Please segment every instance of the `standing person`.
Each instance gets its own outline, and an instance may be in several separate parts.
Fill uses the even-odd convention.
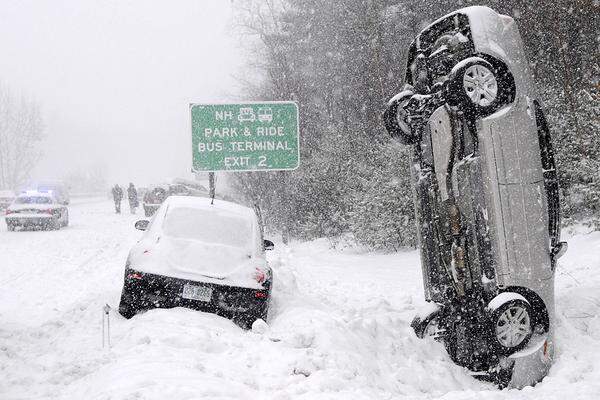
[[[123,196],[123,191],[118,184],[114,184],[116,185],[112,188],[113,199],[115,204],[115,212],[120,214],[121,210],[121,203]]]
[[[139,205],[138,196],[137,191],[133,183],[130,183],[128,188],[127,190],[129,203],[131,214],[135,214],[136,213],[136,209]]]

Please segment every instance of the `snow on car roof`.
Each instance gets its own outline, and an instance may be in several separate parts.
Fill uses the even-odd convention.
[[[205,197],[181,196],[170,196],[165,200],[164,204],[170,208],[180,208],[180,207],[201,209],[206,210],[210,210],[210,209],[229,212],[252,219],[257,218],[254,210],[248,207],[235,203],[217,199],[211,205],[211,198]]]

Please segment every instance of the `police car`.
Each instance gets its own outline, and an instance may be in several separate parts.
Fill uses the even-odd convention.
[[[69,221],[68,208],[63,204],[59,203],[53,194],[34,191],[29,191],[19,195],[5,211],[5,221],[9,231],[14,231],[17,227],[26,228],[39,227],[37,228],[57,230],[68,225]]]

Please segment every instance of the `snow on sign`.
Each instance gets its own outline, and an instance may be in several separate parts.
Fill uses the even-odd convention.
[[[231,104],[190,104],[191,115],[193,158],[193,171],[249,171],[272,170],[293,170],[299,166],[299,146],[298,111],[297,104],[293,102],[259,102],[255,103]]]

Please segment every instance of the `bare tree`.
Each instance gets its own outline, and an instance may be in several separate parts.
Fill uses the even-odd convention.
[[[17,99],[6,86],[0,84],[0,188],[16,188],[27,180],[31,171],[41,156],[40,150],[37,146],[42,137],[43,127],[41,113],[36,103],[25,98]]]

